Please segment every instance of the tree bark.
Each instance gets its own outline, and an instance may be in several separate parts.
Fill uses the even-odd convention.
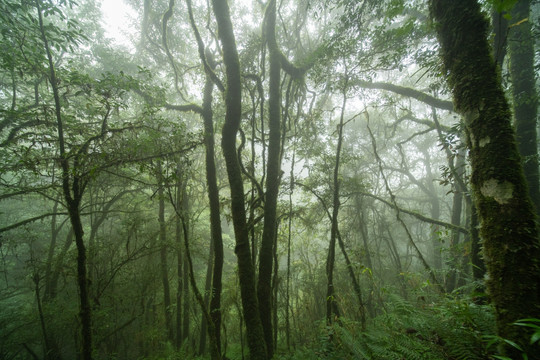
[[[272,0],[268,5],[266,15],[266,34],[269,52],[269,93],[268,110],[269,136],[267,170],[266,187],[264,209],[264,222],[259,257],[259,272],[257,288],[260,315],[265,338],[266,347],[269,359],[273,357],[272,304],[272,286],[273,246],[276,234],[277,212],[277,199],[279,187],[280,165],[281,124],[280,61],[276,47],[270,44],[275,43],[276,1]]]
[[[535,213],[528,191],[511,123],[511,113],[500,82],[487,40],[488,23],[482,13],[477,1],[454,1],[430,0],[431,15],[435,21],[441,47],[440,51],[448,79],[448,83],[452,90],[456,110],[463,115],[468,142],[472,172],[471,183],[480,222],[480,234],[483,240],[485,261],[489,276],[487,286],[491,300],[495,306],[498,335],[505,339],[514,341],[525,349],[529,349],[530,332],[523,327],[512,325],[516,320],[533,317],[540,318],[539,295],[540,271],[539,266],[540,254]],[[521,352],[505,343],[504,353],[511,358],[521,358]],[[540,354],[533,355],[531,350],[530,358],[539,359]]]
[[[244,319],[246,324],[248,345],[250,350],[250,356],[254,359],[267,360],[267,354],[257,298],[255,283],[255,273],[251,255],[246,217],[243,180],[236,149],[236,137],[239,129],[241,117],[241,104],[242,100],[241,87],[240,64],[228,4],[223,0],[212,0],[213,10],[218,27],[218,32],[222,47],[224,64],[226,69],[226,106],[225,123],[222,130],[222,148],[225,160],[231,194],[231,209],[236,242],[235,252],[237,256],[240,287]]]
[[[343,99],[340,117],[340,121],[338,125],[338,138],[335,161],[333,175],[333,197],[331,223],[331,232],[326,267],[327,283],[326,306],[326,320],[327,324],[332,324],[334,315],[339,318],[339,313],[335,297],[334,280],[333,276],[335,264],[335,251],[336,239],[339,235],[338,222],[338,218],[340,203],[340,180],[339,173],[341,153],[343,138],[344,116],[347,99],[346,93],[347,91],[347,80],[346,78],[343,93]]]
[[[213,263],[212,284],[210,306],[210,314],[212,319],[215,332],[216,345],[219,352],[221,352],[221,307],[222,275],[224,258],[219,197],[219,193],[215,161],[215,151],[212,108],[212,83],[210,77],[207,75],[203,103],[203,114],[205,137],[206,161],[206,170],[208,193],[210,208],[210,219],[211,233],[213,248]]]
[[[450,236],[449,251],[450,258],[448,262],[449,268],[446,280],[446,290],[449,294],[455,289],[458,266],[460,258],[460,254],[458,250],[460,239],[460,233],[452,229]],[[453,187],[454,192],[453,197],[452,208],[451,223],[457,226],[461,226],[461,218],[463,206],[463,199],[464,195],[460,188],[454,184]],[[465,164],[465,155],[463,149],[460,150],[456,157],[456,167],[459,172],[455,175],[463,177],[463,168]]]

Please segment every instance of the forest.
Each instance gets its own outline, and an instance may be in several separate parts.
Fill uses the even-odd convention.
[[[540,0],[0,0],[0,359],[8,360],[307,359],[540,360],[540,214],[539,145]]]

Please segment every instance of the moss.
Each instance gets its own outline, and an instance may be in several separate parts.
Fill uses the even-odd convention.
[[[540,254],[535,216],[525,180],[511,122],[512,117],[487,40],[488,23],[476,1],[454,1],[430,0],[432,15],[437,22],[443,62],[454,97],[455,109],[465,117],[465,128],[469,142],[471,167],[471,184],[481,225],[480,233],[483,241],[486,266],[489,273],[487,287],[497,314],[498,335],[516,342],[527,349],[530,337],[526,330],[518,328],[511,323],[521,318],[540,317],[539,297],[540,271],[538,265]],[[522,358],[514,348],[508,347],[505,354],[513,358]]]

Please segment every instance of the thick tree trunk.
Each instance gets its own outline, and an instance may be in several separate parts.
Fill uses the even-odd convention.
[[[481,226],[480,231],[484,247],[484,256],[489,276],[487,283],[489,294],[495,308],[499,336],[516,342],[526,349],[529,348],[530,333],[523,327],[512,325],[516,320],[540,316],[538,293],[540,280],[538,234],[534,209],[528,191],[511,123],[511,113],[502,88],[487,40],[488,23],[481,12],[479,4],[475,1],[454,1],[430,0],[431,13],[436,23],[441,49],[441,53],[450,86],[453,92],[455,107],[464,117],[472,170],[471,183]],[[520,352],[511,346],[505,345],[505,353],[512,358],[521,358]],[[530,358],[540,359],[540,354],[530,352]]]
[[[236,137],[239,129],[241,117],[241,80],[239,59],[228,4],[223,0],[212,0],[213,10],[218,27],[219,38],[222,44],[223,58],[226,69],[227,82],[225,123],[222,132],[222,148],[225,160],[231,194],[231,207],[236,243],[235,252],[237,256],[240,287],[244,319],[246,324],[248,345],[250,350],[250,356],[254,359],[262,360],[267,359],[267,354],[257,298],[255,282],[255,273],[251,255],[246,217],[243,180],[236,149]]]

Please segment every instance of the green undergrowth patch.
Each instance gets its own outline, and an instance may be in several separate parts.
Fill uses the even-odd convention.
[[[321,336],[316,348],[298,350],[295,354],[281,359],[349,359],[444,360],[482,360],[490,358],[484,337],[495,334],[495,323],[492,307],[485,305],[478,305],[468,299],[446,298],[432,302],[422,299],[413,302],[392,294],[387,300],[384,312],[369,321],[366,329],[363,333],[359,322],[341,319],[341,324],[321,328]]]

